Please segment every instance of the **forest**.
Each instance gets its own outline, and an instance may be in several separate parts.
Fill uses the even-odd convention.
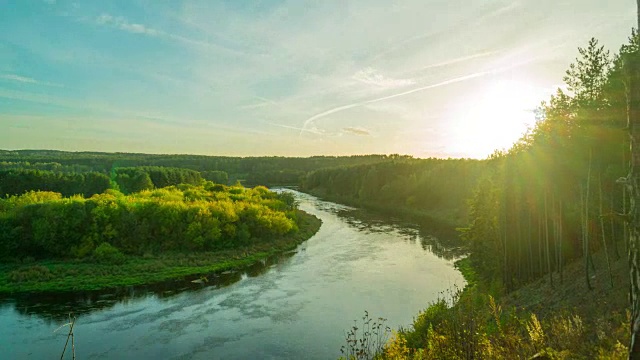
[[[0,277],[0,291],[19,291],[26,289],[50,288],[48,270],[44,276],[40,270],[49,269],[39,264],[54,261],[62,262],[72,267],[79,264],[81,268],[95,264],[122,265],[135,260],[177,256],[181,254],[215,254],[238,250],[245,257],[259,250],[271,253],[272,248],[289,248],[312,234],[319,225],[315,220],[310,223],[310,216],[297,210],[292,194],[286,193],[277,194],[264,187],[246,188],[205,182],[204,185],[183,184],[156,189],[144,190],[127,195],[113,189],[88,197],[77,195],[64,197],[59,193],[48,191],[33,191],[0,199],[0,249],[3,271]],[[275,243],[289,237],[288,243]],[[196,266],[190,271],[204,271]],[[37,265],[23,267],[33,262]],[[93,286],[90,282],[82,286]]]
[[[0,170],[20,169],[43,170],[68,173],[98,172],[108,175],[115,169],[126,167],[155,167],[188,169],[200,172],[204,178],[218,183],[229,184],[239,181],[248,186],[263,185],[267,186],[286,185],[297,185],[308,172],[323,168],[376,163],[390,159],[411,158],[410,156],[388,155],[316,156],[307,158],[283,157],[231,157],[196,155],[161,155],[126,153],[70,152],[50,150],[0,150]]]
[[[634,29],[628,42],[613,56],[595,38],[579,49],[577,58],[569,67],[564,78],[565,85],[537,109],[538,121],[513,147],[505,151],[497,151],[481,164],[470,187],[461,187],[462,191],[471,191],[467,206],[466,225],[458,228],[462,240],[469,250],[469,257],[458,264],[471,283],[464,291],[453,290],[419,314],[412,326],[395,333],[380,356],[386,358],[438,359],[513,358],[577,359],[628,359],[631,315],[628,299],[629,279],[627,260],[629,245],[628,213],[630,206],[630,196],[625,185],[630,163],[627,90],[630,79],[622,61],[637,63],[640,56],[639,39]],[[309,175],[307,186],[351,199],[382,204],[386,201],[419,210],[426,206],[409,202],[402,191],[394,192],[399,198],[394,203],[381,182],[374,190],[366,191],[371,179],[393,179],[394,170],[401,171],[407,164],[395,164],[381,175],[379,166],[364,166],[332,171],[318,171]],[[537,303],[533,312],[514,308],[529,303]],[[453,185],[444,183],[430,189],[441,191]],[[514,302],[512,298],[521,292],[528,295]],[[346,182],[348,191],[340,192]]]

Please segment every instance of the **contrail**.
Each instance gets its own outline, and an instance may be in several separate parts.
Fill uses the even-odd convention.
[[[477,54],[461,57],[450,60],[445,61],[438,63],[428,65],[418,69],[412,72],[418,71],[422,71],[428,69],[445,66],[467,61],[496,54],[501,51],[486,51],[488,52],[477,53]]]
[[[305,121],[299,135],[302,135],[303,132],[306,131],[307,126],[311,124],[314,120],[324,117],[328,115],[348,109],[356,107],[361,106],[367,103],[368,102],[361,102],[357,103],[346,105],[329,110],[315,115]]]
[[[269,125],[285,128],[290,129],[296,130],[300,130],[302,132],[308,132],[320,135],[321,134],[323,134],[319,131],[311,130],[298,127],[291,126],[287,125],[280,124],[268,122],[263,122]]]
[[[456,78],[430,85],[414,89],[400,93],[388,96],[367,101],[360,103],[363,104],[373,103],[398,97],[404,96],[409,94],[434,88],[451,84],[483,76],[492,73],[489,71],[480,72]]]
[[[392,95],[387,96],[337,107],[315,115],[307,119],[304,123],[299,134],[300,137],[304,131],[307,131],[307,127],[314,121],[334,113],[368,104],[395,98],[430,89],[468,80],[486,75],[493,71],[484,71],[468,75],[425,86]]]

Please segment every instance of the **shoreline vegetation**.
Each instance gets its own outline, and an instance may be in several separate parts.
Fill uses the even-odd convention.
[[[57,194],[35,192],[0,200],[0,224],[5,235],[0,241],[0,246],[13,249],[14,258],[0,262],[0,295],[27,293],[90,291],[158,283],[170,280],[200,277],[198,281],[207,282],[207,276],[246,267],[271,256],[293,250],[316,233],[322,224],[319,219],[296,208],[291,194],[279,195],[260,187],[249,189],[210,184],[208,190],[203,187],[185,186],[160,189],[127,196],[117,193],[95,195],[91,198],[62,198]],[[80,228],[70,228],[76,238],[67,240],[66,246],[54,248],[60,229],[69,229],[68,218],[64,216],[69,207],[82,214],[74,219]],[[173,231],[161,240],[162,234],[153,233],[152,229],[162,227],[147,223],[154,219],[164,223],[165,231]],[[87,226],[97,221],[106,221],[98,228],[110,230],[110,234],[95,234],[95,227]],[[118,224],[125,219],[133,220],[138,228],[147,228],[147,235],[134,230],[131,224]],[[53,237],[38,234],[46,219],[51,219],[43,233]],[[101,217],[106,209],[112,210],[110,218]]]
[[[415,175],[416,182],[404,174],[408,168],[399,162],[385,167],[373,165],[319,171],[307,177],[307,186],[345,197],[347,203],[352,199],[417,208],[431,206],[415,199],[415,183],[432,184],[425,193],[434,192],[445,197],[464,189],[467,224],[459,235],[470,255],[456,265],[470,283],[465,289],[451,289],[425,308],[406,329],[399,329],[378,356],[383,359],[629,359],[631,316],[629,297],[629,264],[622,250],[634,249],[628,228],[629,193],[619,183],[628,173],[629,151],[628,136],[624,130],[628,115],[625,83],[630,80],[623,61],[636,61],[640,55],[640,39],[635,28],[628,42],[613,56],[592,37],[563,77],[567,89],[560,89],[537,109],[538,121],[510,150],[497,151],[483,162],[470,187],[453,188],[462,176],[444,176],[444,165],[430,178],[428,173]]]

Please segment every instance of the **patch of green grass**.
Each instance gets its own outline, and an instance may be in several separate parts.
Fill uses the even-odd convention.
[[[469,257],[465,257],[456,261],[454,265],[457,270],[460,271],[467,283],[467,287],[471,287],[475,285],[478,281],[478,276],[475,270],[472,265],[471,261]]]
[[[149,284],[196,275],[225,271],[247,266],[275,254],[292,250],[317,232],[321,224],[319,219],[311,215],[300,212],[298,216],[299,231],[279,239],[239,249],[215,252],[187,253],[172,253],[155,256],[134,257],[130,256],[125,257],[122,264],[107,263],[90,260],[38,261],[25,264],[0,264],[0,294],[35,292],[52,292],[85,291]]]

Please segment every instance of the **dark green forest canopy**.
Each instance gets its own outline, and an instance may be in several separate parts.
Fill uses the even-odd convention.
[[[4,196],[17,195],[36,190],[58,192],[65,196],[69,196],[78,194],[87,197],[101,193],[110,188],[115,189],[127,194],[150,189],[182,184],[199,185],[204,182],[199,172],[193,170],[176,168],[147,166],[143,167],[129,167],[112,169],[109,173],[93,171],[60,171],[57,166],[51,166],[54,170],[34,170],[30,163],[10,163],[6,162],[1,164],[6,166],[9,170],[0,170],[0,194]],[[27,168],[13,168],[13,164],[25,165]],[[40,163],[35,163],[37,169]]]
[[[302,183],[302,189],[318,195],[399,215],[407,215],[419,221],[426,216],[453,226],[460,226],[467,222],[466,211],[467,201],[476,185],[477,180],[486,170],[486,161],[465,159],[437,159],[398,159],[378,163],[317,170],[309,174]]]

